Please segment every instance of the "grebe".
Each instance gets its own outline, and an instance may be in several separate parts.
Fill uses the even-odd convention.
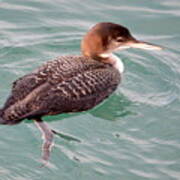
[[[94,107],[110,95],[117,87],[120,82],[122,74],[124,70],[124,66],[121,60],[111,52],[129,48],[137,48],[153,50],[161,50],[160,46],[137,40],[132,36],[127,28],[120,25],[108,22],[103,22],[97,24],[89,30],[82,40],[81,45],[82,55],[78,56],[61,56],[52,61],[49,61],[33,72],[26,75],[20,78],[13,83],[12,92],[0,112],[0,124],[6,124],[11,125],[19,123],[24,119],[34,120],[37,126],[42,132],[44,139],[42,150],[42,159],[45,163],[48,162],[53,141],[53,134],[57,132],[50,129],[46,123],[42,121],[42,117],[48,115],[54,115],[63,113],[84,111]]]

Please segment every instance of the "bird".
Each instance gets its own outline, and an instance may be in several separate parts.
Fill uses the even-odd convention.
[[[117,51],[130,48],[135,48],[151,50],[162,50],[161,46],[138,40],[132,36],[129,30],[122,25],[110,22],[99,22],[91,28],[83,37],[81,43],[81,55],[70,55],[60,56],[53,60],[48,61],[35,70],[17,79],[12,85],[12,90],[4,105],[0,110],[0,124],[9,125],[15,125],[26,119],[34,121],[37,126],[40,130],[44,139],[42,147],[42,159],[45,164],[49,162],[50,155],[53,144],[53,139],[56,132],[50,128],[47,123],[43,121],[43,117],[46,116],[72,112],[79,112],[86,111],[93,108],[111,95],[117,88],[121,81],[124,70],[124,66],[122,61],[118,56],[113,53]]]

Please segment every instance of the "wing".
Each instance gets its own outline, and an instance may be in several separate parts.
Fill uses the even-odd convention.
[[[19,122],[23,119],[26,118],[30,119],[40,117],[46,115],[52,115],[61,113],[66,112],[74,112],[83,111],[89,109],[93,107],[102,101],[112,93],[116,88],[120,81],[120,77],[119,72],[115,69],[110,67],[105,69],[96,69],[89,71],[85,71],[84,73],[80,73],[73,77],[61,82],[62,83],[53,84],[48,82],[44,83],[36,88],[30,93],[22,100],[17,102],[5,110],[4,115],[4,119],[10,124],[14,124]]]
[[[50,115],[62,113],[67,112],[78,112],[82,111],[87,110],[95,106],[101,102],[113,92],[117,87],[120,81],[120,77],[119,73],[113,68],[106,69],[97,69],[85,72],[72,77],[72,78],[52,86],[43,94],[39,93],[32,102],[33,106],[37,107],[39,108],[24,116],[27,118],[32,118],[37,116]]]
[[[74,77],[84,78],[84,80],[88,79],[88,75],[85,73],[82,77],[82,72],[88,72],[96,69],[102,69],[108,66],[103,63],[97,63],[96,61],[89,59],[88,60],[81,56],[65,56],[60,58],[53,61],[49,61],[31,74],[26,75],[14,82],[11,94],[4,106],[2,110],[4,119],[10,123],[16,123],[25,118],[31,117],[32,115],[36,115],[55,114],[60,111],[60,108],[58,109],[53,106],[53,104],[56,104],[54,100],[55,98],[59,98],[59,100],[64,98],[69,100],[67,96],[65,91],[61,92],[63,86],[68,87],[72,80],[72,87],[77,78]],[[89,82],[89,94],[84,92],[88,90],[82,91],[80,95],[90,95],[94,91],[92,86],[91,88]],[[75,96],[75,91],[78,91],[72,89],[72,92],[69,91],[69,96]],[[74,101],[79,102],[77,98],[72,98]],[[99,83],[94,80],[94,85]],[[66,109],[62,110],[66,112]],[[53,103],[49,102],[52,100]],[[80,85],[83,87],[85,85]]]
[[[104,66],[104,65],[100,63],[98,64],[93,60],[88,60],[81,56],[62,56],[52,61],[49,61],[32,73],[31,73],[20,78],[13,83],[12,92],[5,104],[3,109],[6,109],[17,102],[22,100],[30,93],[35,89],[45,83],[48,82],[52,84],[56,84],[66,80],[79,73],[86,70],[94,68],[100,68]],[[86,61],[85,65],[84,66],[84,61]]]

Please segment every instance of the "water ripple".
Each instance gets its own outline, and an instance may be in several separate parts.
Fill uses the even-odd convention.
[[[179,0],[148,1],[144,0],[128,2],[124,0],[120,1],[96,1],[88,0],[84,3],[77,0],[40,0],[12,1],[8,0],[1,2],[0,13],[0,101],[2,105],[9,93],[11,82],[23,75],[31,71],[44,62],[57,56],[68,54],[80,54],[80,41],[84,33],[94,24],[101,21],[108,21],[120,23],[130,28],[134,36],[142,40],[162,45],[166,48],[161,52],[133,50],[131,49],[116,53],[123,61],[125,65],[125,71],[122,82],[113,96],[96,108],[89,112],[76,115],[63,115],[47,118],[50,126],[65,135],[69,135],[82,142],[67,141],[63,138],[55,137],[55,146],[52,153],[50,168],[39,169],[42,138],[37,129],[30,123],[23,123],[15,127],[0,126],[0,179],[7,180],[69,179],[103,180],[130,179],[136,180],[143,179],[179,179],[180,149],[179,137],[180,123],[179,119],[180,91],[180,56],[179,45],[180,41],[179,30],[180,26],[179,19],[180,15],[179,6]]]

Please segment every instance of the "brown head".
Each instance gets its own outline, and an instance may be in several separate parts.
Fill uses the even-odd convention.
[[[137,40],[132,36],[127,28],[118,24],[116,24],[108,22],[103,22],[97,24],[89,30],[82,40],[81,45],[82,54],[85,56],[90,57],[94,59],[100,59],[105,55],[110,54],[114,51],[128,48],[133,47],[131,48],[136,48],[152,50],[158,50],[163,49],[159,46],[155,45],[145,42]]]

